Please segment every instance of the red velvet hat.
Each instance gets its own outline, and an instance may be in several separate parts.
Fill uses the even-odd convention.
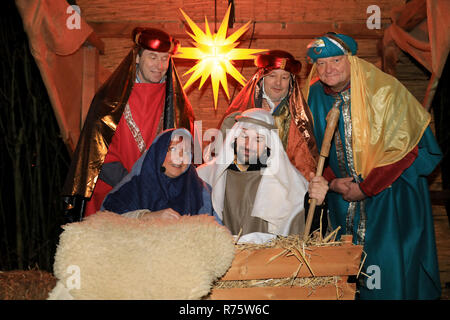
[[[162,52],[167,52],[171,54],[175,54],[178,49],[180,44],[178,40],[174,39],[165,32],[157,29],[152,28],[148,28],[136,27],[132,33],[132,38],[135,44],[145,49],[153,51]]]
[[[255,59],[255,65],[259,68],[263,68],[268,70],[281,69],[289,72],[293,74],[299,74],[302,66],[300,61],[296,60],[291,54],[285,51],[279,50],[272,50],[265,53],[258,55]]]

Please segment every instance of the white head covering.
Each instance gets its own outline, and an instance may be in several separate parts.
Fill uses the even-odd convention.
[[[258,217],[268,222],[270,233],[287,236],[292,219],[299,213],[303,212],[304,204],[304,197],[308,187],[308,182],[290,162],[274,125],[274,120],[270,112],[259,108],[245,110],[240,116],[236,117],[237,122],[226,135],[226,139],[218,153],[217,157],[210,162],[201,166],[197,170],[200,177],[212,187],[212,201],[214,209],[220,218],[223,219],[224,196],[226,183],[226,169],[234,160],[234,150],[233,145],[243,128],[256,130],[258,134],[263,134],[266,138],[266,143],[270,150],[270,155],[267,160],[267,167],[261,169],[262,178],[258,188],[251,216]]]

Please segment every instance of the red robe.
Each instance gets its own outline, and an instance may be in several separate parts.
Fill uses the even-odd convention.
[[[158,128],[164,107],[165,97],[165,83],[158,84],[150,83],[135,83],[128,101],[133,119],[139,129],[146,146],[146,149],[150,146],[157,134]],[[141,153],[124,116],[122,115],[108,150],[104,163],[120,162],[127,171],[130,172],[134,164],[140,157]],[[114,188],[99,178],[98,179],[92,197],[86,206],[85,217],[97,212],[100,208],[105,196]]]

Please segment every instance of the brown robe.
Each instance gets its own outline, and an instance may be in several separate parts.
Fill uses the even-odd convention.
[[[236,171],[229,169],[227,171],[223,213],[223,223],[230,230],[233,235],[238,235],[242,227],[241,236],[253,232],[259,232],[268,233],[268,222],[260,218],[251,216],[256,195],[262,176],[260,170],[252,171]],[[305,223],[304,219],[303,208],[299,208],[299,214],[296,215],[291,224],[289,234],[303,234]]]

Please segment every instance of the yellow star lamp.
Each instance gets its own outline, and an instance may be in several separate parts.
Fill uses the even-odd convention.
[[[214,108],[217,109],[217,105],[219,84],[221,84],[226,94],[228,99],[230,98],[228,90],[227,77],[228,73],[242,85],[245,85],[246,80],[243,76],[233,65],[232,60],[254,60],[253,54],[260,53],[268,49],[238,49],[239,42],[236,42],[249,28],[251,21],[248,22],[227,38],[228,23],[231,5],[229,6],[224,18],[217,32],[212,34],[208,25],[207,19],[205,16],[205,33],[192,21],[182,9],[180,10],[194,34],[187,32],[194,41],[193,44],[196,47],[180,47],[178,53],[173,57],[177,58],[192,59],[198,60],[195,65],[182,76],[193,73],[184,86],[184,90],[201,77],[199,88],[200,90],[210,75],[211,77],[214,99]]]

